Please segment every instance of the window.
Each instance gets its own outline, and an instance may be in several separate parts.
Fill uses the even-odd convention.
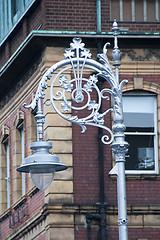
[[[21,158],[21,164],[25,163],[24,162],[25,156],[25,146],[24,131],[24,122],[22,121],[17,127],[18,130],[20,135],[20,146],[21,150],[20,148]],[[22,177],[22,195],[25,195],[25,173],[21,173]]]
[[[5,148],[5,153],[6,169],[6,176],[5,178],[6,182],[7,198],[7,208],[11,207],[10,206],[10,160],[9,149],[9,145],[8,136],[4,141],[3,139],[4,150]]]
[[[8,127],[3,125],[2,128],[1,136],[0,155],[0,204],[0,214],[4,212],[6,209],[10,207],[10,159],[9,140],[9,129]]]
[[[14,146],[15,150],[13,154],[13,160],[14,176],[13,183],[14,199],[14,203],[26,193],[26,175],[25,173],[21,173],[16,170],[24,161],[25,153],[25,119],[24,112],[20,110],[18,110],[16,115],[14,123],[13,136]]]
[[[135,94],[131,93],[123,96],[124,123],[126,127],[125,135],[126,141],[130,144],[128,154],[126,158],[126,173],[137,173],[141,174],[154,173],[158,173],[158,157],[157,134],[157,118],[156,95],[142,94]]]
[[[14,28],[19,21],[20,21],[23,16],[28,10],[31,6],[36,0],[0,0],[0,39],[0,43],[2,44],[3,42],[10,33]]]
[[[12,16],[11,14],[12,18],[12,22],[15,23],[16,23],[16,22],[18,19],[18,14],[20,14],[20,7],[19,0],[11,0],[11,4]],[[22,0],[21,2],[23,2]]]
[[[112,20],[116,19],[118,21],[131,21],[142,22],[144,21],[149,22],[153,22],[160,21],[160,13],[159,15],[160,5],[159,0],[110,0],[110,20]]]

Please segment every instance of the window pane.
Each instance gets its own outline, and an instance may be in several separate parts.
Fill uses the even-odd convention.
[[[126,127],[126,132],[130,132],[145,133],[154,133],[154,128],[152,127],[148,128],[150,127],[146,128],[148,127]]]
[[[135,21],[144,21],[144,13],[143,4],[143,0],[135,0]]]
[[[138,127],[142,128],[145,127],[143,128],[150,127],[154,127],[154,114],[148,113],[149,114],[145,113],[124,113],[124,123],[126,127],[135,127],[139,128]]]
[[[119,21],[120,19],[120,5],[119,0],[111,0],[110,4],[111,8],[111,20],[117,19],[115,20]]]
[[[143,113],[141,112],[146,113],[152,113],[154,112],[153,105],[154,101],[154,97],[152,96],[147,95],[149,96],[142,95],[140,96],[134,95],[136,96],[131,95],[133,96],[128,95],[124,95],[123,98],[123,106],[124,112],[136,112]]]
[[[11,2],[12,12],[12,16],[13,18],[16,14],[18,10],[18,0],[13,0]]]
[[[124,95],[123,98],[124,123],[126,127],[125,136],[126,140],[129,144],[129,149],[128,156],[126,159],[126,170],[140,171],[143,170],[157,170],[157,164],[155,168],[155,159],[157,159],[157,152],[156,147],[157,149],[156,140],[157,135],[156,124],[156,97],[151,95],[144,95]]]
[[[154,100],[155,100],[153,96],[124,96],[123,99],[123,103],[124,119],[124,123],[126,127],[139,128],[154,128]],[[137,130],[135,129],[135,131],[139,131]]]
[[[147,21],[151,21],[155,22],[156,17],[155,14],[155,0],[147,0]]]
[[[128,153],[129,157],[126,158],[126,170],[154,170],[154,136],[145,136],[129,135],[127,136],[126,134],[126,141],[130,144]]]
[[[7,169],[6,182],[7,196],[7,208],[11,207],[10,206],[10,165],[9,150],[9,145],[8,140],[5,144],[6,156]]]
[[[132,17],[131,16],[131,1],[125,0],[123,0],[123,21],[131,21]]]
[[[25,155],[25,151],[24,153],[25,147],[24,133],[24,129],[22,124],[22,127],[20,129],[21,143],[21,156],[22,164],[24,163]],[[22,195],[26,194],[25,193],[25,173],[22,173]]]
[[[159,12],[158,17],[158,21],[160,21],[160,2],[158,0],[158,14]]]

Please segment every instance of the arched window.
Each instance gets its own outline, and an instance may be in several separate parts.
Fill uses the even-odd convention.
[[[0,200],[1,206],[0,211],[1,213],[5,211],[6,209],[10,207],[10,151],[9,144],[10,146],[9,137],[9,129],[8,127],[3,125],[2,129],[1,138],[0,158],[0,186],[1,184],[0,191]]]
[[[157,132],[157,99],[156,95],[148,92],[142,91],[131,91],[123,94],[123,103],[124,119],[124,123],[126,127],[125,135],[126,141],[130,144],[128,154],[126,158],[126,173],[139,174],[145,174],[158,173],[158,155]]]
[[[26,177],[25,173],[21,173],[16,171],[17,167],[23,163],[25,156],[25,125],[24,112],[19,110],[18,109],[17,114],[15,119],[14,128],[14,134],[13,132],[14,138],[13,136],[14,141],[15,149],[13,157],[14,176],[14,202],[16,202],[21,196],[25,195],[26,191]]]
[[[18,136],[20,147],[20,151],[21,163],[22,164],[24,163],[25,155],[25,144],[24,129],[24,119],[19,119],[19,121],[17,127],[17,131],[19,132],[16,134],[20,136]],[[25,173],[21,173],[22,177],[22,195],[25,195]]]

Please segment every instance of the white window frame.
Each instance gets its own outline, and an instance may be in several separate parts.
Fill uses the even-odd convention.
[[[24,164],[25,154],[25,145],[24,132],[24,128],[25,127],[21,128],[21,150],[22,164]],[[22,173],[22,195],[25,195],[25,189],[26,191],[25,186],[25,173]]]
[[[123,0],[120,0],[120,21],[123,21]]]
[[[131,5],[131,10],[132,20],[134,23],[135,19],[135,0],[132,0]]]
[[[159,173],[158,162],[158,142],[157,125],[157,100],[156,95],[146,93],[141,94],[135,93],[131,92],[133,93],[124,94],[124,97],[132,97],[132,96],[136,97],[141,96],[141,97],[145,96],[152,97],[154,102],[154,132],[152,133],[148,133],[142,132],[144,133],[136,132],[125,132],[125,136],[130,135],[145,135],[143,136],[148,135],[146,136],[150,135],[154,136],[154,159],[155,169],[153,170],[125,170],[125,173],[128,174],[140,174],[138,175],[147,174],[157,174]],[[127,157],[126,155],[126,159],[127,161]]]
[[[5,181],[6,179],[7,190],[6,188],[7,192],[7,208],[10,208],[10,161],[9,146],[9,140],[8,142],[9,137],[8,137],[1,143],[3,143],[5,148],[6,162],[6,176]]]
[[[147,1],[145,0],[143,0],[143,9],[144,19],[143,19],[145,23],[147,20]]]
[[[21,144],[21,156],[22,164],[24,163],[25,155],[25,143],[24,128],[24,122],[23,122],[17,126],[17,128],[20,132]],[[25,195],[26,191],[25,182],[25,173],[21,173],[22,175],[22,195]]]
[[[155,11],[156,21],[159,21],[159,0],[156,0],[155,5]]]

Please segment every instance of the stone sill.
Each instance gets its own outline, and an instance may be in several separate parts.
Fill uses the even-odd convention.
[[[125,175],[126,181],[129,180],[149,180],[149,181],[151,180],[160,181],[160,175],[154,174],[127,174]],[[109,177],[113,180],[117,180],[117,176],[115,175],[109,175]]]

